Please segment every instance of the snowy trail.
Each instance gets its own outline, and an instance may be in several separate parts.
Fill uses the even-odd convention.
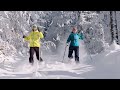
[[[2,79],[6,78],[11,79],[50,79],[48,78],[55,79],[63,79],[61,78],[66,79],[85,79],[79,75],[81,74],[92,70],[94,68],[90,65],[80,64],[76,65],[75,63],[70,64],[68,63],[62,63],[57,61],[51,60],[49,63],[48,61],[42,64],[37,67],[37,61],[36,63],[35,61],[35,64],[32,68],[29,64],[28,61],[28,57],[21,57],[21,60],[17,60],[20,58],[19,56],[14,59],[19,61],[17,61],[17,62],[12,65],[12,64],[6,66],[2,69],[0,71],[1,71],[0,78]],[[6,69],[8,66],[12,69],[7,71]],[[55,58],[55,56],[54,56],[51,58]],[[34,60],[36,61],[38,60]],[[36,70],[36,72],[34,71]],[[38,70],[35,69],[38,68],[36,69]]]
[[[83,64],[79,64],[77,65],[73,63],[71,66],[71,64],[67,64],[55,61],[45,62],[47,63],[39,65],[39,67],[37,67],[37,71],[33,73],[33,71],[35,71],[37,64],[34,65],[34,67],[29,68],[29,65],[27,69],[27,64],[23,64],[26,62],[27,63],[26,61],[24,62],[20,65],[18,67],[16,70],[16,71],[21,73],[20,78],[24,76],[28,76],[32,78],[44,78],[42,79],[51,78],[77,78],[75,79],[79,78],[83,78],[84,77],[80,77],[80,74],[87,72],[92,70],[93,68],[92,66]]]
[[[33,74],[33,71],[34,69],[32,68],[33,70],[30,71],[26,71],[26,68],[25,70],[25,71],[21,70],[19,71],[8,71],[7,73],[6,69],[0,76],[0,78],[28,78],[26,77],[31,78],[48,78],[52,77],[57,78],[57,77],[62,78],[68,77],[69,78],[77,78],[75,77],[79,78],[83,78],[78,75],[86,72],[87,72],[92,69],[92,67],[85,65],[87,66],[83,65],[82,67],[82,65],[75,69],[70,68],[70,65],[68,68],[68,65],[64,65],[64,68],[60,68],[62,69],[58,68],[61,66],[59,64],[58,67],[56,67],[57,65],[56,66],[52,64],[50,65],[43,68],[45,69],[39,69],[35,72]],[[27,69],[31,69],[29,68],[27,68]]]
[[[119,62],[120,54],[120,47],[119,47],[115,44],[113,44],[109,49],[102,53],[94,56],[92,56],[92,62],[88,55],[86,55],[86,52],[83,46],[81,44],[80,51],[81,51],[80,54],[81,55],[80,62],[81,60],[80,64],[73,63],[75,62],[73,61],[68,63],[67,61],[64,61],[64,63],[60,62],[60,59],[57,58],[61,56],[53,55],[49,56],[49,60],[47,56],[47,58],[44,63],[38,64],[36,58],[35,59],[35,63],[33,67],[30,66],[28,60],[28,55],[27,57],[23,57],[18,55],[19,56],[14,57],[14,59],[10,58],[9,62],[7,61],[3,64],[2,62],[0,65],[0,79],[120,79],[120,69],[119,71],[120,65],[120,60]],[[65,60],[67,60],[66,58]]]

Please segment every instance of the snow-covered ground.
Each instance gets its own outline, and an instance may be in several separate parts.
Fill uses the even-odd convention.
[[[114,27],[113,30],[114,36],[111,32],[111,25],[110,12],[108,11],[102,11],[98,13],[99,12],[93,11],[50,11],[0,11],[0,66],[0,78],[8,78],[33,79],[40,78],[38,79],[57,78],[71,78],[75,79],[102,78],[120,78],[119,75],[119,60],[120,46],[116,45],[115,41],[111,46],[112,39],[117,41],[117,38],[115,38],[118,32],[118,42],[119,40],[119,29],[120,31],[119,16],[120,12],[118,11],[116,12],[117,14],[116,19],[117,17],[117,29]],[[31,30],[32,25],[34,25],[34,24],[38,25],[43,30],[41,30],[44,34],[45,38],[42,41],[42,58],[44,59],[44,63],[39,64],[38,66],[36,58],[34,58],[35,60],[35,64],[33,67],[29,65],[28,58],[29,60],[28,47],[28,42],[23,41],[23,35],[28,35]],[[65,56],[64,63],[62,63],[65,45],[66,40],[71,31],[71,30],[73,26],[77,26],[78,30],[83,30],[84,35],[85,39],[84,38],[85,43],[81,41],[80,44],[80,64],[75,64],[74,60],[71,61],[73,62],[68,62],[68,57],[67,59],[68,51],[68,46]],[[115,12],[113,11],[112,10],[113,16],[113,26],[116,26],[115,25]],[[92,54],[94,54],[94,56],[90,57],[88,51]],[[85,45],[89,48],[87,49],[86,50]],[[109,44],[111,45],[109,48]],[[103,50],[106,49],[105,51]],[[95,53],[100,53],[98,54]]]
[[[103,52],[100,54],[93,56],[92,57],[92,61],[90,58],[86,53],[86,51],[83,42],[81,42],[80,49],[80,64],[76,64],[72,59],[72,62],[67,62],[67,59],[65,59],[64,63],[60,62],[63,60],[59,60],[59,56],[57,55],[55,55],[49,56],[49,60],[47,55],[46,59],[45,57],[43,57],[45,61],[42,63],[38,63],[35,57],[35,62],[34,66],[30,66],[28,62],[28,56],[25,57],[18,55],[13,58],[9,58],[9,60],[4,61],[0,66],[0,78],[3,79],[41,79],[120,79],[120,69],[119,71],[120,65],[120,60],[119,62],[120,54],[120,47],[114,43],[104,52]],[[66,58],[67,56],[67,51],[66,53]]]

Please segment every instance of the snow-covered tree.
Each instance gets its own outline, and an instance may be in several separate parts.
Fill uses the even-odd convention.
[[[108,42],[109,46],[113,41],[115,39],[119,43],[120,40],[119,35],[119,20],[119,12],[117,11],[112,12],[108,11],[1,11],[0,14],[0,39],[6,42],[15,47],[17,51],[21,51],[25,49],[23,48],[24,46],[27,50],[28,47],[26,42],[23,42],[23,37],[22,39],[23,34],[26,35],[28,35],[31,30],[31,26],[35,24],[42,28],[42,32],[44,33],[45,37],[43,41],[44,41],[45,46],[48,45],[54,45],[49,48],[50,49],[54,52],[58,49],[59,50],[66,41],[67,38],[70,33],[73,26],[77,26],[78,30],[83,30],[85,37],[85,44],[89,53],[94,54],[99,53],[105,49]],[[53,46],[56,46],[56,48],[54,47],[53,49]],[[48,44],[46,44],[47,42],[48,40]],[[116,38],[116,39],[114,38],[115,36]]]

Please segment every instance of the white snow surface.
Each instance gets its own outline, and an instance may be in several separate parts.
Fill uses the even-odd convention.
[[[111,46],[111,40],[112,40],[110,28],[110,12],[108,11],[101,11],[101,13],[94,12],[90,11],[84,11],[80,12],[76,11],[0,11],[0,66],[0,78],[2,79],[6,78],[11,79],[46,79],[52,78],[57,79],[64,79],[62,78],[69,79],[91,79],[112,78],[119,79],[120,77],[119,73],[120,75],[119,69],[120,65],[119,60],[120,46],[115,43],[117,42],[114,42]],[[45,38],[42,43],[42,57],[45,61],[42,63],[38,63],[36,57],[34,58],[35,62],[33,66],[32,67],[29,63],[29,47],[28,42],[23,41],[23,35],[28,35],[28,34],[31,30],[32,25],[39,25],[37,26],[41,27],[41,31],[45,32],[46,37]],[[80,41],[80,63],[78,64],[75,63],[74,59],[70,60],[69,60],[67,56],[68,54],[68,46],[66,51],[64,60],[62,64],[65,45],[65,43],[70,33],[72,28],[74,25],[77,26],[80,31],[82,29],[86,37],[84,40],[86,42]],[[117,15],[118,31],[120,30],[119,19],[119,11],[117,11]],[[90,56],[88,52],[89,51],[92,54],[94,54]],[[116,29],[114,27],[114,33],[116,33]],[[88,48],[86,50],[85,44]],[[113,40],[116,40],[116,38],[113,38]]]
[[[44,60],[44,62],[40,63],[39,64],[35,57],[35,62],[33,66],[30,65],[28,61],[29,56],[23,57],[23,56],[19,54],[13,58],[8,58],[10,59],[3,62],[1,62],[0,69],[0,78],[3,79],[41,79],[119,79],[120,77],[120,69],[119,71],[120,65],[120,60],[119,62],[120,54],[120,49],[118,45],[114,42],[106,51],[96,55],[92,56],[92,61],[90,58],[89,54],[87,54],[83,43],[81,40],[80,51],[80,63],[78,64],[75,63],[73,58],[71,61],[71,63],[67,57],[67,50],[65,59],[62,64],[62,59],[59,59],[60,55],[43,56]]]

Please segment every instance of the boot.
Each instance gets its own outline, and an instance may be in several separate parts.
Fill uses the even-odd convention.
[[[76,63],[79,63],[79,58],[77,58],[79,57],[75,58]]]

